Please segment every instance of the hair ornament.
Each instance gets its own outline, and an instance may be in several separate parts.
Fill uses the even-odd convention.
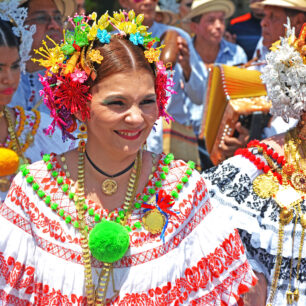
[[[270,111],[272,115],[281,116],[287,123],[290,118],[300,119],[301,114],[306,110],[306,25],[305,23],[298,38],[295,35],[295,29],[291,27],[289,17],[286,26],[287,29],[286,36],[279,41],[273,44],[271,48],[271,52],[267,55],[267,64],[261,77],[267,88],[268,96],[272,102],[272,106]]]
[[[19,0],[5,0],[0,2],[0,18],[6,21],[9,21],[13,23],[13,27],[12,29],[14,34],[18,37],[20,37],[21,41],[19,48],[20,60],[20,67],[22,72],[25,72],[25,64],[30,58],[29,52],[30,53],[33,41],[33,37],[32,37],[36,30],[36,26],[34,25],[28,26],[30,25],[24,25],[25,20],[27,17],[27,8],[18,7],[20,4]]]
[[[107,12],[98,19],[96,12],[88,16],[76,14],[73,18],[69,17],[68,20],[72,25],[72,30],[64,30],[64,40],[59,44],[53,41],[49,36],[45,37],[53,43],[53,47],[49,48],[44,40],[41,47],[34,51],[42,58],[32,60],[46,68],[46,72],[44,76],[40,76],[40,80],[43,86],[41,93],[44,97],[44,102],[50,110],[50,114],[53,119],[51,125],[44,131],[51,135],[54,131],[55,127],[59,127],[62,132],[62,137],[64,141],[68,138],[74,139],[72,132],[76,129],[75,118],[75,114],[81,115],[82,122],[90,118],[90,102],[92,97],[89,91],[90,87],[86,83],[88,79],[95,80],[97,73],[94,67],[95,63],[103,65],[103,57],[98,49],[94,49],[94,44],[97,40],[103,44],[110,44],[112,36],[119,36],[130,41],[135,45],[142,45],[144,48],[144,55],[148,60],[149,63],[155,63],[156,73],[155,87],[159,112],[159,116],[164,116],[167,120],[172,119],[167,113],[165,109],[171,94],[174,92],[172,88],[174,84],[170,77],[163,63],[159,61],[160,50],[163,46],[156,48],[153,47],[158,38],[152,38],[150,33],[147,32],[147,27],[142,24],[144,17],[142,14],[135,16],[133,9],[127,13],[123,11],[115,12],[112,18]]]

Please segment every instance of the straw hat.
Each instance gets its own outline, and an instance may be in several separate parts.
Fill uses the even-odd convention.
[[[189,14],[183,19],[185,20],[189,20],[194,17],[202,15],[206,13],[212,12],[215,11],[221,11],[225,13],[225,18],[228,18],[234,14],[235,8],[234,4],[229,0],[194,0],[192,4],[191,10]]]
[[[264,0],[264,1],[251,4],[250,8],[262,8],[265,6],[274,6],[286,8],[291,9],[299,10],[305,12],[306,12],[306,0]]]
[[[76,11],[76,4],[74,0],[53,0],[56,5],[58,9],[64,17],[71,16],[73,16]],[[20,4],[23,4],[29,0],[20,0]]]

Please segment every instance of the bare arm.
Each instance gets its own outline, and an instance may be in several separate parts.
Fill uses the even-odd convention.
[[[267,281],[264,275],[255,271],[254,272],[258,279],[257,283],[254,287],[250,288],[250,291],[249,291],[243,295],[243,299],[244,303],[245,306],[264,306],[266,305],[267,295]]]

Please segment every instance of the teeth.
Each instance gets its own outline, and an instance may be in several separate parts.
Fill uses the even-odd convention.
[[[134,133],[124,132],[117,132],[122,135],[128,136],[132,137],[130,136],[136,136],[139,132]]]

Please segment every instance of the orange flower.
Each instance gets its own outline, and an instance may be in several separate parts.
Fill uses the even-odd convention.
[[[5,148],[1,147],[3,148],[0,148],[0,177],[14,174],[18,170],[19,162],[19,158],[17,154],[17,153],[12,150]]]

